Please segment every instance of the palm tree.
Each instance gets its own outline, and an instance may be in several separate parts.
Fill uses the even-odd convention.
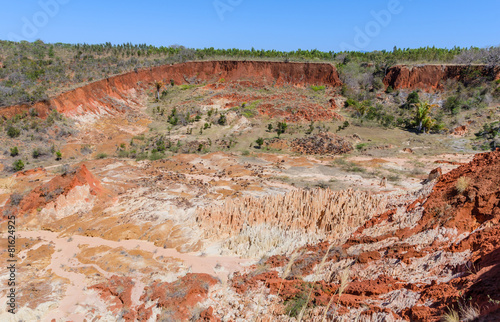
[[[157,93],[157,100],[161,99],[160,98],[160,90],[163,86],[165,84],[161,81],[155,81],[155,85]]]
[[[415,121],[418,126],[418,132],[422,132],[422,129],[426,129],[428,131],[432,125],[434,121],[429,115],[432,109],[435,105],[431,105],[427,102],[420,102],[416,104],[415,103],[416,110]]]

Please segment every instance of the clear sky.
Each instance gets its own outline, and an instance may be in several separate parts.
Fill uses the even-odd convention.
[[[295,50],[299,48],[338,51],[342,49],[359,50],[391,50],[395,46],[402,48],[428,46],[445,47],[450,48],[456,45],[463,47],[475,46],[482,47],[500,45],[500,0],[360,0],[356,1],[320,0],[301,1],[293,0],[186,0],[176,1],[164,0],[122,1],[90,0],[22,0],[18,1],[2,1],[2,9],[0,13],[0,40],[33,40],[40,39],[46,42],[84,43],[99,43],[110,42],[116,44],[127,42],[167,46],[177,44],[195,48],[211,47],[220,48]]]

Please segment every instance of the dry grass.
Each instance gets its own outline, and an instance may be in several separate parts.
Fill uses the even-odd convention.
[[[459,322],[460,320],[460,318],[458,312],[452,309],[449,309],[448,313],[446,313],[443,315],[441,320],[444,322]]]
[[[460,309],[460,314],[462,318],[462,321],[473,321],[477,319],[480,315],[480,312],[479,308],[473,305],[469,304],[469,305],[462,306],[461,304]]]
[[[455,185],[456,190],[461,194],[462,193],[469,187],[471,179],[463,176],[457,180],[457,181]]]
[[[5,190],[7,193],[12,191],[15,184],[15,181],[13,177],[9,177],[5,178],[0,178],[0,188],[1,190]]]
[[[342,271],[338,274],[338,278],[340,283],[339,287],[337,291],[339,299],[338,300],[340,303],[340,298],[349,283],[350,271],[349,266]],[[333,301],[334,294],[333,293],[328,304],[324,311],[324,313],[322,321],[325,322],[327,321],[327,315],[330,307]],[[338,304],[337,302],[337,308],[338,306],[339,302]]]

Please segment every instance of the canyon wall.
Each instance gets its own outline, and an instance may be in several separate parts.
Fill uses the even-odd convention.
[[[390,68],[383,81],[386,86],[390,86],[394,89],[421,89],[427,91],[439,90],[443,88],[443,83],[448,80],[454,80],[464,82],[470,82],[482,77],[493,79],[500,79],[500,67],[490,67],[483,65],[426,65],[416,66],[398,65]]]
[[[172,80],[176,85],[183,84],[196,84],[205,82],[230,81],[241,79],[253,80],[269,84],[282,85],[286,84],[299,85],[319,85],[340,86],[341,84],[336,68],[332,64],[309,63],[296,63],[253,61],[200,61],[154,67],[130,72],[94,82],[61,94],[48,100],[36,103],[32,106],[25,104],[6,107],[0,109],[0,117],[9,118],[21,113],[26,112],[31,108],[35,108],[41,117],[45,117],[53,108],[69,117],[89,113],[99,114],[104,113],[112,114],[122,112],[131,104],[137,104],[138,95],[134,95],[137,89],[152,87],[154,81],[163,81],[168,85]]]

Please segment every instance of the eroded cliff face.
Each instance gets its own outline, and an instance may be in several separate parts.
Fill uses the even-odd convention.
[[[304,85],[319,85],[340,86],[341,84],[336,68],[330,64],[241,61],[204,61],[202,62],[190,62],[172,65],[167,65],[135,71],[115,76],[92,83],[61,94],[46,101],[36,103],[32,107],[26,104],[7,107],[0,110],[0,116],[8,118],[20,113],[25,112],[32,108],[36,109],[41,117],[46,117],[52,108],[70,117],[87,113],[102,114],[114,114],[126,111],[128,107],[139,103],[137,91],[152,86],[154,81],[163,81],[168,84],[172,81],[177,85],[182,84],[196,84],[206,82],[211,83],[247,79],[269,84],[279,85],[290,84],[299,86]]]
[[[443,82],[450,80],[455,80],[463,82],[467,82],[482,77],[488,77],[492,79],[500,79],[500,67],[495,68],[482,65],[432,65],[414,66],[398,65],[390,68],[383,81],[386,86],[390,86],[395,89],[421,89],[427,91],[439,90],[443,88]]]

